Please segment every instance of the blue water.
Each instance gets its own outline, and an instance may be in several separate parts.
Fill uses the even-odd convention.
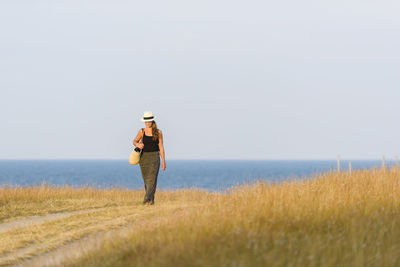
[[[336,160],[278,160],[256,161],[234,160],[168,160],[166,172],[160,169],[157,185],[157,189],[170,189],[198,187],[213,191],[221,191],[233,185],[257,179],[263,179],[271,181],[280,181],[297,177],[309,177],[314,173],[326,171],[336,168]],[[139,165],[129,165],[126,160],[0,160],[0,185],[39,185],[43,183],[47,184],[80,186],[87,185],[103,188],[115,187],[135,189],[144,187]],[[353,169],[377,167],[381,165],[381,161],[352,160]],[[342,161],[342,168],[346,169],[348,161]]]

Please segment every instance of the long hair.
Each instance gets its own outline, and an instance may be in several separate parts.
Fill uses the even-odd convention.
[[[152,123],[152,127],[151,125],[152,130],[153,140],[155,140],[155,141],[159,139],[159,134],[157,126],[156,121],[153,120]]]

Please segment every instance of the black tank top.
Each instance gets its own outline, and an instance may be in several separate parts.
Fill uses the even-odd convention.
[[[153,136],[146,136],[145,133],[144,129],[142,129],[143,135],[143,143],[144,145],[143,152],[150,152],[159,151],[159,141],[158,139],[156,140],[153,139]]]

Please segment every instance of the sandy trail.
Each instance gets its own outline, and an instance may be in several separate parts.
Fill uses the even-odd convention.
[[[134,231],[136,231],[149,223],[153,224],[166,219],[162,216],[150,219],[147,215],[156,211],[151,208],[146,212],[140,212],[136,218],[135,223],[131,221],[120,226],[119,228],[105,231],[97,231],[89,233],[85,236],[77,240],[73,240],[65,242],[58,247],[42,253],[37,254],[38,249],[47,247],[46,243],[26,246],[0,256],[0,266],[61,266],[74,259],[78,259],[87,253],[93,250],[99,249],[104,242],[122,239]],[[76,214],[85,213],[93,211],[98,211],[107,208],[98,208],[96,209],[84,210],[46,215],[47,216],[33,216],[12,222],[0,225],[3,232],[16,227],[21,227],[50,220],[66,217]],[[176,215],[185,211],[184,205],[169,210]],[[191,205],[193,207],[198,205]]]
[[[13,221],[0,224],[0,234],[13,229],[30,226],[36,224],[42,223],[47,221],[54,220],[71,216],[79,214],[89,213],[104,210],[110,207],[104,207],[102,208],[96,208],[66,212],[55,213],[49,214],[42,216],[32,216],[20,219]],[[6,254],[0,255],[0,266],[9,266],[9,263],[16,261],[20,257],[24,257],[27,255],[34,255],[34,252],[41,248],[45,248],[46,244],[38,245],[23,247]]]
[[[57,248],[41,254],[39,255],[34,255],[30,258],[27,258],[11,266],[15,266],[38,267],[61,266],[66,265],[66,262],[71,262],[71,260],[77,259],[83,256],[88,252],[100,248],[103,243],[108,240],[111,240],[115,238],[119,239],[125,235],[132,230],[133,223],[129,223],[119,229],[109,231],[105,232],[96,232],[77,240],[69,242]],[[30,252],[25,250],[17,254],[25,255]],[[17,256],[15,253],[13,257]]]
[[[168,221],[168,217],[146,218],[146,214],[141,214],[136,222],[130,222],[117,229],[92,233],[78,240],[72,241],[57,248],[21,261],[11,266],[26,267],[40,267],[63,266],[76,260],[90,252],[101,248],[105,242],[110,242],[111,244],[116,240],[123,240],[128,237],[134,232],[139,230],[150,223],[153,225]],[[171,212],[176,216],[183,215],[188,211],[179,207]]]
[[[63,218],[77,214],[81,214],[89,212],[102,210],[107,208],[96,208],[92,209],[82,210],[68,212],[56,213],[49,214],[42,216],[32,216],[17,220],[9,222],[1,223],[0,226],[0,234],[14,228],[29,226],[29,225],[34,224],[41,223],[45,221]]]

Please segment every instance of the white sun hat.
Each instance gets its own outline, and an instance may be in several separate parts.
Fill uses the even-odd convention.
[[[143,117],[142,116],[141,121],[146,122],[151,121],[155,121],[153,120],[157,117],[153,116],[152,111],[145,111]]]

